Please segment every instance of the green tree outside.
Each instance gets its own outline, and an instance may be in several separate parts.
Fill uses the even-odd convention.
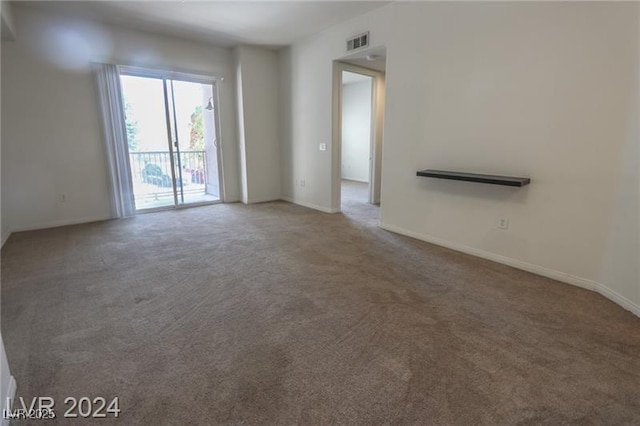
[[[138,146],[138,142],[137,137],[139,131],[138,127],[138,123],[135,119],[131,104],[125,100],[124,104],[125,122],[129,151],[136,151]]]
[[[203,113],[202,106],[198,105],[195,109],[193,113],[191,114],[189,128],[190,126],[190,136],[189,149],[196,151],[204,151],[204,143],[203,120]]]

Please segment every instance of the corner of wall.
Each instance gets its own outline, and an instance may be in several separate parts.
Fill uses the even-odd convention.
[[[7,40],[11,41],[15,40],[15,28],[13,20],[13,16],[10,2],[7,0],[0,0],[0,10],[1,32],[1,36],[2,40]]]
[[[279,119],[277,108],[273,108],[273,104],[278,105],[278,90],[279,66],[277,54],[262,47],[241,45],[233,49],[237,76],[237,108],[242,190],[242,201],[247,204],[279,199],[281,193]]]
[[[288,46],[278,51],[278,62],[279,72],[278,91],[280,95],[278,101],[279,118],[278,129],[280,148],[280,161],[281,165],[280,178],[280,192],[281,197],[290,197],[293,195],[292,184],[292,177],[293,173],[290,160],[291,152],[291,129],[290,125],[291,117],[291,104],[290,100],[291,86],[291,47]]]
[[[11,232],[7,230],[3,229],[2,228],[1,240],[0,244],[0,248],[2,248],[7,241],[11,235]]]
[[[246,142],[245,131],[244,108],[243,88],[242,69],[242,46],[238,46],[233,49],[234,64],[235,68],[236,98],[237,135],[238,139],[239,158],[240,186],[240,201],[247,204],[248,198],[246,159]]]

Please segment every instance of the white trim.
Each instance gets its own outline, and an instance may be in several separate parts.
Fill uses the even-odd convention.
[[[256,204],[270,202],[281,200],[281,197],[263,197],[265,198],[249,199],[246,203],[244,202],[242,203],[248,205],[252,204]]]
[[[88,217],[68,220],[68,219],[22,226],[11,230],[2,242],[2,246],[13,233],[47,229],[65,226],[77,225],[89,223],[116,220],[118,220],[111,217],[105,216],[99,217]],[[227,203],[220,200],[215,201],[198,203],[191,203],[178,206],[169,206],[169,208],[162,207],[137,210],[136,213],[141,214],[152,213],[164,211],[173,211],[195,207]],[[230,203],[237,202],[238,201],[233,201]],[[275,201],[276,199],[269,201]]]
[[[6,406],[6,402],[9,400],[14,401],[15,397],[17,386],[15,379],[12,375],[10,378],[8,390],[7,395],[3,397],[2,408],[2,412],[0,415],[0,426],[9,426],[10,422],[9,418],[4,418],[4,414],[5,410],[10,410],[12,406]]]
[[[348,181],[352,182],[361,183],[369,184],[369,181],[365,180],[349,178],[347,178],[344,177],[340,180],[344,181]]]
[[[340,210],[333,208],[329,208],[311,203],[294,199],[290,197],[286,197],[282,196],[280,199],[287,202],[316,210],[326,213],[331,214],[339,213]]]
[[[369,156],[369,192],[368,196],[370,204],[378,204],[382,183],[381,179],[382,167],[381,157],[383,140],[384,110],[385,73],[343,62],[339,59],[333,61],[332,84],[332,137],[331,144],[332,208],[339,212],[341,208],[342,149],[342,75],[343,71],[355,73],[372,77],[371,108],[371,123]]]
[[[393,225],[380,222],[381,228],[392,232],[410,237],[440,246],[489,260],[529,272],[552,279],[596,292],[614,302],[627,310],[640,317],[640,306],[601,283],[593,281],[562,272],[536,265],[483,250],[470,247],[425,234],[418,233]]]
[[[54,228],[64,226],[75,225],[87,223],[98,222],[104,221],[113,219],[110,217],[85,217],[87,218],[73,219],[69,220],[69,219],[55,221],[43,223],[29,225],[16,228],[11,230],[11,233],[29,231],[44,229]]]
[[[218,198],[218,200],[198,202],[187,203],[183,204],[162,206],[145,208],[136,210],[136,215],[141,214],[154,213],[168,211],[174,211],[186,209],[194,207],[199,207],[220,204],[224,202]]]
[[[194,82],[202,84],[216,84],[216,82],[224,80],[223,78],[206,73],[187,71],[176,71],[163,69],[142,67],[127,65],[117,65],[120,74],[142,77],[173,80]]]

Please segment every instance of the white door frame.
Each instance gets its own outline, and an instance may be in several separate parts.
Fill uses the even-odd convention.
[[[342,71],[347,71],[372,77],[372,96],[370,146],[369,202],[376,205],[380,202],[382,146],[383,140],[385,73],[338,61],[333,61],[332,111],[332,211],[341,211],[342,142]]]

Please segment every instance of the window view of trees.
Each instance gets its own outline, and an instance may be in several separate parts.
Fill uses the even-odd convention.
[[[193,112],[190,117],[190,121],[189,125],[190,129],[190,133],[189,150],[200,151],[204,150],[204,143],[203,120],[203,110],[202,106],[198,105]]]
[[[135,118],[133,112],[132,106],[129,102],[125,100],[124,103],[125,123],[127,136],[128,146],[130,151],[136,151],[138,147],[138,142],[137,138],[139,130],[138,126],[138,122]]]
[[[189,147],[188,149],[192,151],[204,151],[204,135],[203,112],[202,106],[198,105],[190,115],[189,130],[190,134]],[[137,151],[139,147],[139,124],[132,106],[125,98],[124,102],[125,124],[129,151]]]

